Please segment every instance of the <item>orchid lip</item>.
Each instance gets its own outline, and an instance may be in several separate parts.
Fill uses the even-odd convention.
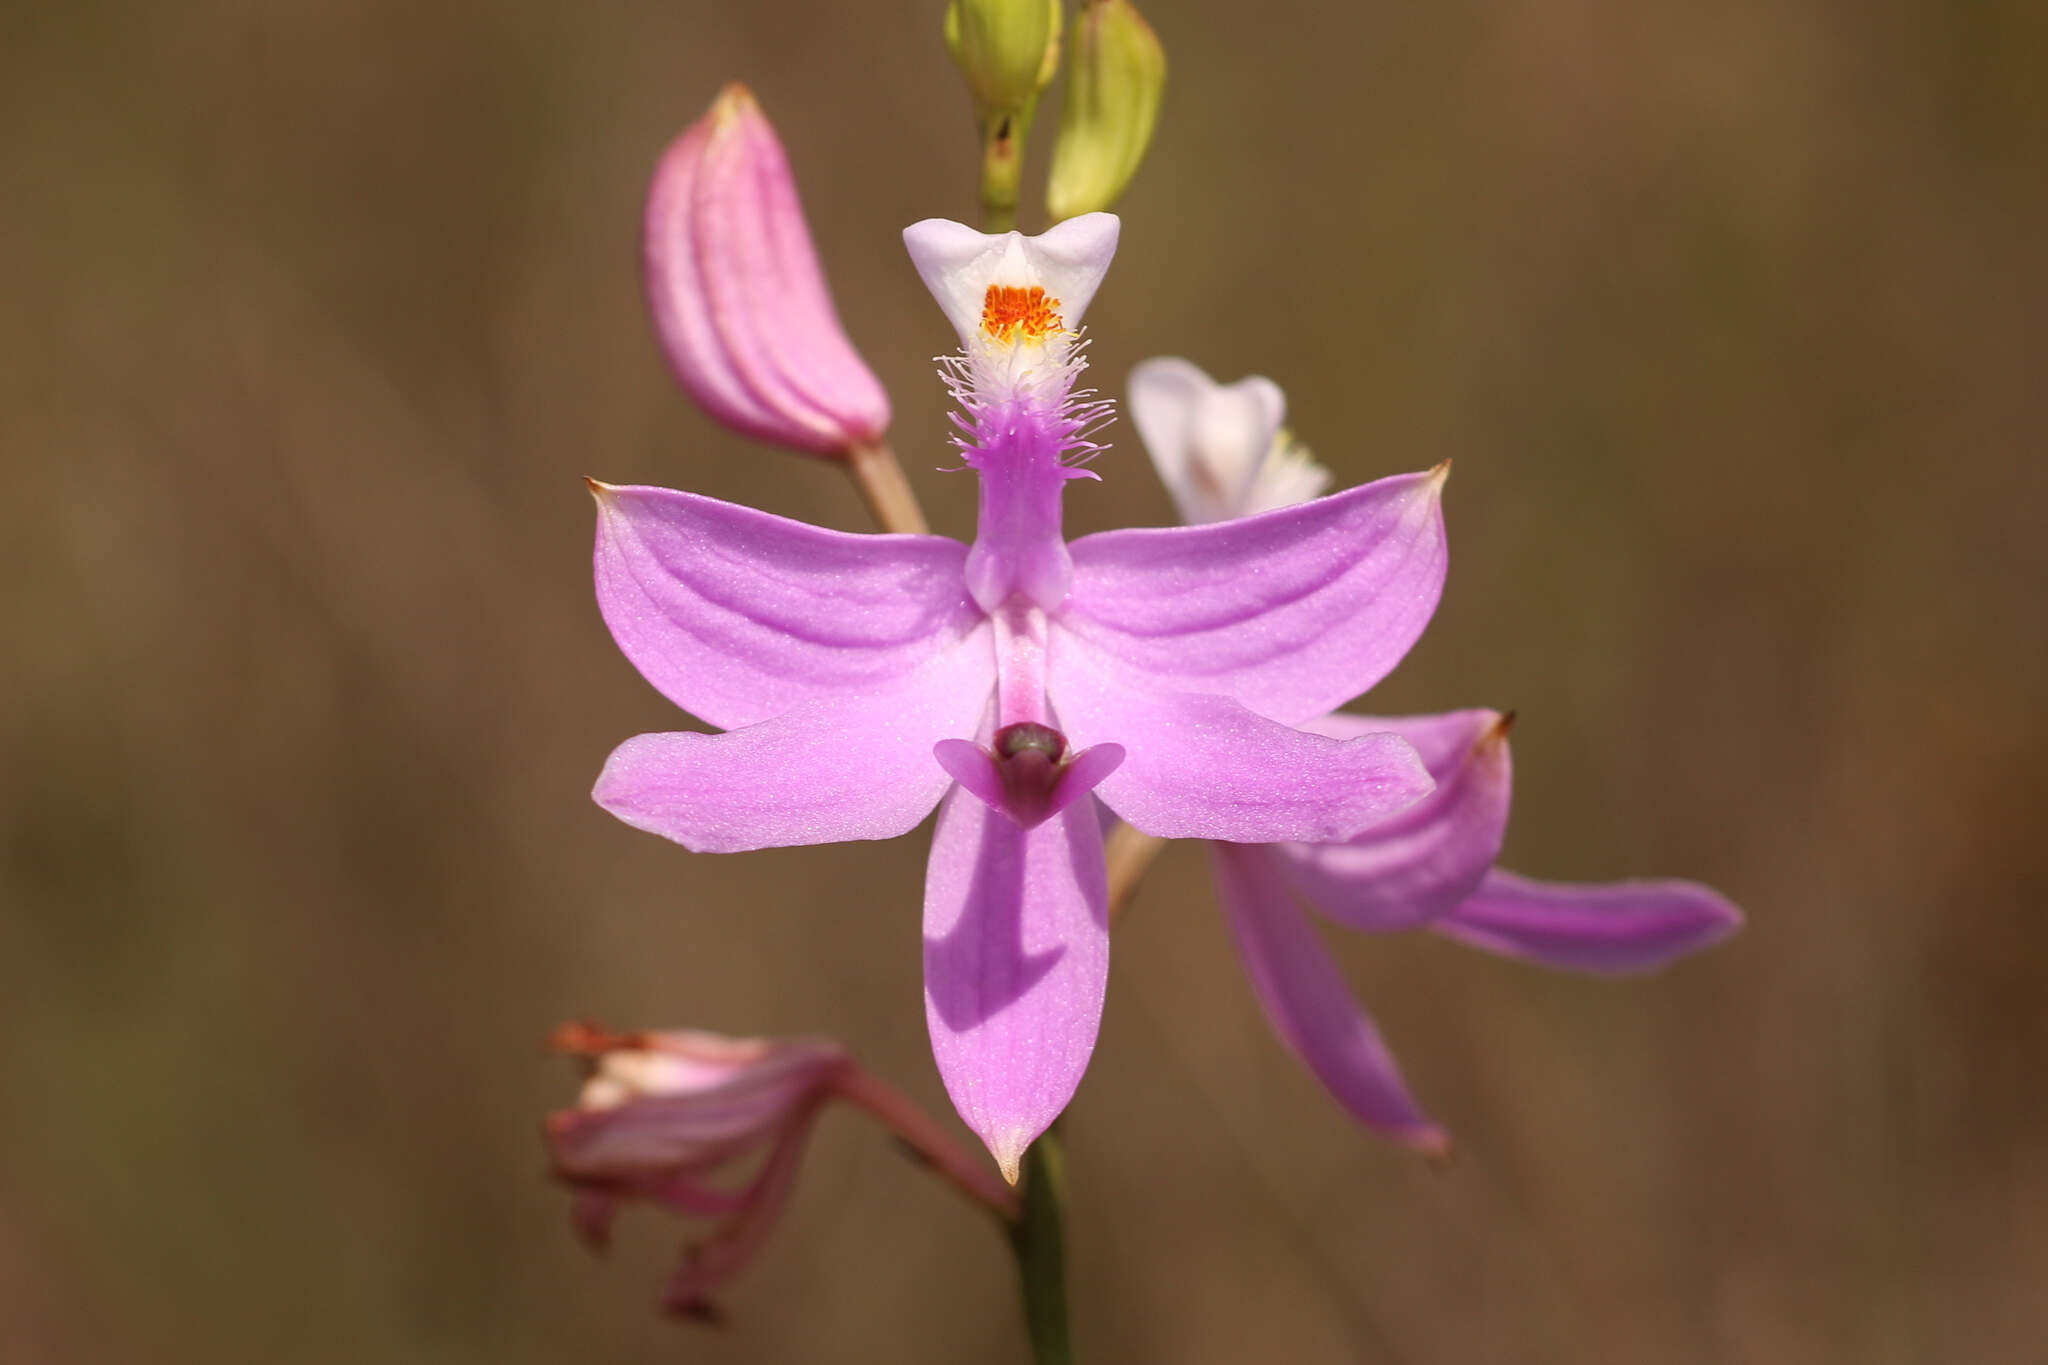
[[[991,748],[958,739],[940,740],[934,747],[934,758],[961,786],[1026,830],[1037,827],[1095,788],[1122,764],[1126,750],[1118,743],[1100,743],[1074,753],[1060,730],[1034,722],[1021,722],[998,729]]]

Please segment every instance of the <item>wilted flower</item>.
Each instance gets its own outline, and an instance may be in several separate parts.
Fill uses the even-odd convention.
[[[827,1039],[735,1039],[692,1030],[611,1034],[596,1025],[566,1024],[555,1036],[558,1048],[590,1059],[593,1068],[575,1107],[549,1116],[546,1134],[556,1175],[575,1190],[574,1223],[587,1242],[599,1250],[607,1246],[612,1221],[623,1202],[646,1201],[685,1215],[716,1220],[712,1233],[688,1248],[663,1300],[678,1315],[710,1320],[718,1316],[708,1294],[749,1265],[765,1244],[786,1204],[813,1121],[828,1100],[845,1099],[869,1111],[970,1196],[1002,1215],[1015,1212],[1010,1191],[989,1181],[922,1112]]]
[[[603,613],[625,655],[671,700],[727,732],[639,735],[613,752],[593,796],[622,820],[707,852],[897,836],[910,830],[942,799],[924,906],[927,1013],[937,1060],[955,1105],[1013,1179],[1023,1150],[1068,1103],[1094,1044],[1108,968],[1107,880],[1094,797],[1147,834],[1253,842],[1347,839],[1417,800],[1433,786],[1410,744],[1389,734],[1339,740],[1293,728],[1361,692],[1391,669],[1426,624],[1446,566],[1437,473],[1404,475],[1263,517],[1211,527],[1114,531],[1067,543],[1061,533],[1062,493],[1097,449],[1089,434],[1107,411],[1074,385],[1083,366],[1076,328],[1115,251],[1117,220],[1094,213],[1030,239],[930,219],[905,231],[913,262],[960,335],[963,351],[947,362],[966,462],[981,478],[979,531],[972,547],[939,536],[849,536],[680,492],[598,485],[597,593]]]
[[[1577,886],[1529,880],[1497,868],[1511,801],[1510,716],[1484,709],[1393,718],[1332,714],[1303,727],[1339,739],[1390,731],[1412,741],[1436,782],[1434,791],[1402,813],[1341,842],[1216,843],[1213,848],[1220,897],[1248,975],[1273,1026],[1345,1108],[1388,1136],[1426,1150],[1442,1150],[1446,1137],[1413,1100],[1385,1043],[1354,997],[1300,906],[1305,902],[1346,927],[1378,932],[1424,927],[1477,948],[1555,966],[1602,973],[1647,971],[1723,938],[1741,924],[1740,911],[1710,888],[1674,879]],[[1270,380],[1247,379],[1225,388],[1183,359],[1154,359],[1137,366],[1130,383],[1130,410],[1163,478],[1188,517],[1227,517],[1269,505],[1288,492],[1311,498],[1329,476],[1289,447],[1280,428],[1285,400]]]
[[[831,457],[879,439],[891,420],[887,395],[845,335],[827,288],[783,147],[749,91],[737,82],[724,88],[707,114],[680,135],[661,160],[646,205],[644,249],[645,282],[659,337],[670,365],[690,395],[715,419],[737,431],[802,451]]]

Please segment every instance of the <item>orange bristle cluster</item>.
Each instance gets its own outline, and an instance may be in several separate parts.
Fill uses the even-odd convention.
[[[981,326],[989,337],[996,340],[1040,340],[1063,329],[1063,321],[1057,310],[1061,300],[1047,297],[1042,287],[991,285],[986,291]]]

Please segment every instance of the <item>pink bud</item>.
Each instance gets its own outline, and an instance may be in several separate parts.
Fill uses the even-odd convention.
[[[655,174],[646,209],[644,252],[647,288],[661,344],[684,388],[712,417],[737,431],[800,450],[831,457],[878,439],[891,420],[887,394],[855,351],[840,324],[810,237],[784,150],[748,89],[736,83],[726,86],[706,114],[671,145]]]

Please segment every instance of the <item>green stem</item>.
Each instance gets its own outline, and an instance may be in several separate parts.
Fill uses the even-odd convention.
[[[980,190],[983,231],[990,233],[1008,232],[1016,227],[1023,151],[1035,106],[1034,100],[1019,110],[986,113],[982,121],[983,155]]]
[[[1022,1183],[1023,1212],[1011,1231],[1012,1248],[1017,1260],[1025,1315],[1036,1365],[1071,1365],[1074,1360],[1068,1314],[1064,1222],[1066,1199],[1066,1159],[1057,1124],[1038,1138],[1026,1152]]]

